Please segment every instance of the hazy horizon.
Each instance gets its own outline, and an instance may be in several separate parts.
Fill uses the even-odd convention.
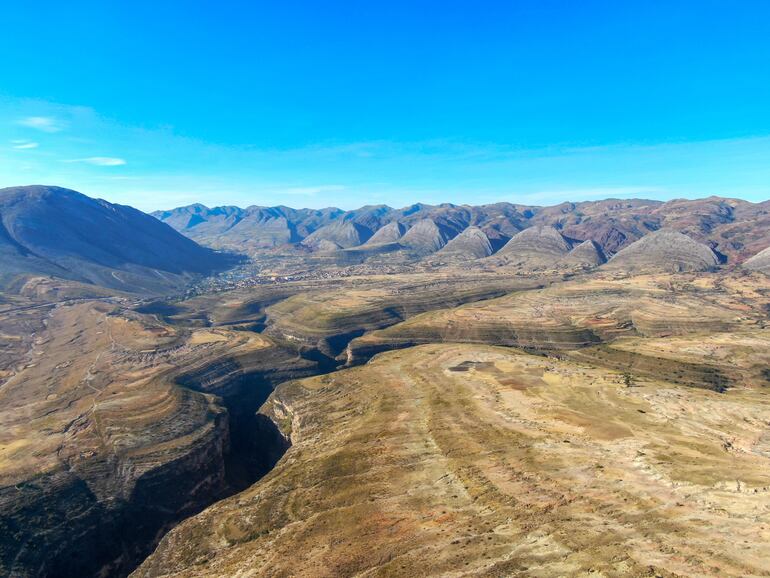
[[[620,201],[645,201],[665,203],[670,201],[687,200],[705,200],[711,198],[717,198],[731,200],[744,200],[749,203],[758,204],[766,201],[754,201],[733,197],[711,195],[709,196],[674,197],[668,199],[656,199],[636,196],[595,198],[579,200],[565,200],[555,203],[542,204],[530,203],[519,203],[515,201],[497,201],[489,203],[453,203],[449,202],[427,203],[420,201],[403,205],[394,205],[386,203],[368,204],[349,207],[344,207],[333,205],[316,206],[294,205],[289,204],[263,205],[255,203],[210,205],[203,203],[197,202],[160,209],[155,209],[150,212],[168,212],[177,209],[199,205],[211,210],[228,207],[235,207],[241,209],[247,209],[251,207],[267,208],[286,207],[297,210],[313,210],[336,209],[351,211],[366,207],[381,206],[396,210],[404,209],[414,205],[426,205],[430,206],[451,205],[459,207],[467,206],[469,207],[487,205],[498,203],[508,203],[516,205],[539,207],[548,207],[566,203],[579,204],[585,202]]]
[[[713,195],[705,196],[684,196],[659,199],[648,197],[628,195],[630,196],[614,196],[579,199],[566,199],[556,202],[540,204],[514,201],[493,201],[486,203],[454,203],[447,201],[440,201],[433,203],[424,202],[419,200],[403,205],[397,205],[386,203],[371,203],[352,206],[326,205],[313,206],[300,204],[280,203],[268,205],[251,202],[245,199],[241,204],[228,203],[220,204],[208,204],[197,201],[172,206],[143,210],[148,213],[169,212],[177,209],[200,205],[210,210],[221,208],[233,207],[244,210],[252,207],[267,208],[286,207],[296,210],[315,210],[336,209],[346,211],[351,211],[368,207],[381,206],[396,210],[404,209],[414,205],[423,205],[432,206],[451,205],[459,207],[466,206],[470,207],[506,203],[517,205],[537,207],[550,207],[565,203],[579,204],[586,202],[621,201],[646,201],[664,203],[671,201],[686,200],[694,201],[715,198],[730,200],[741,200],[755,204],[767,201],[759,199],[755,201],[734,196]],[[24,183],[26,184],[4,185],[0,186],[0,190],[7,188],[22,188],[34,186],[49,187],[58,187],[73,190],[90,197],[142,209],[131,204],[111,200],[97,194],[90,195],[71,187],[65,187],[52,183]]]

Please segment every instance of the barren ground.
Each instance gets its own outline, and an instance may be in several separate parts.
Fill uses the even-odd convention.
[[[217,504],[173,530],[135,576],[343,576],[488,575],[492,576],[763,575],[770,573],[766,544],[770,534],[768,399],[764,391],[740,387],[723,394],[681,387],[659,380],[641,380],[633,387],[624,387],[620,373],[495,347],[455,344],[423,346],[380,355],[369,364],[330,375],[281,385],[263,411],[280,423],[294,445],[270,475],[245,492]]]

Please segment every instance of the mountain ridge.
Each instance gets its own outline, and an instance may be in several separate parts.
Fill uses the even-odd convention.
[[[193,278],[226,268],[232,261],[226,256],[201,246],[160,221],[134,208],[92,198],[72,190],[54,186],[32,185],[0,189],[0,286],[7,285],[20,276],[36,275],[53,276],[129,292],[162,293],[180,289]]]
[[[230,205],[203,210],[199,204],[151,213],[198,242],[216,248],[259,250],[266,248],[252,239],[260,239],[265,224],[245,218],[257,213],[279,211],[296,229],[296,236],[286,243],[272,243],[270,247],[290,247],[298,244],[319,229],[338,221],[351,222],[368,228],[376,242],[378,230],[386,229],[388,242],[401,240],[418,221],[431,220],[441,230],[450,231],[453,237],[472,226],[481,228],[497,250],[520,231],[537,226],[551,226],[576,245],[588,240],[594,241],[603,254],[609,257],[648,234],[662,228],[674,229],[708,245],[729,263],[740,263],[770,245],[770,201],[757,203],[726,197],[713,196],[700,199],[674,199],[667,201],[643,199],[605,199],[596,201],[566,202],[551,206],[526,205],[504,202],[481,205],[458,205],[447,203],[436,205],[417,203],[399,209],[380,204],[347,211],[334,207],[319,209],[291,209],[284,207],[261,207],[253,205],[245,209],[238,209],[239,220],[226,230],[218,226],[215,234],[209,228],[234,210]],[[205,222],[183,222],[182,216],[193,211]]]

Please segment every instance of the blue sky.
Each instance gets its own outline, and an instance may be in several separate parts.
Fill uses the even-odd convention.
[[[148,210],[190,203],[353,207],[373,202],[402,206],[416,201],[468,203],[506,201],[541,204],[608,197],[696,197],[716,194],[758,201],[770,198],[770,4],[762,1],[477,1],[301,2],[148,2],[5,2],[0,9],[0,185],[52,183]]]

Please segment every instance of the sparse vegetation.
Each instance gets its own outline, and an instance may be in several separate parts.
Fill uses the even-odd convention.
[[[377,221],[389,208],[367,213],[370,224],[330,225],[341,215],[291,214],[309,227],[287,237],[280,223],[261,237],[263,256],[172,298],[133,295],[50,277],[14,277],[0,298],[0,517],[10,532],[0,539],[0,575],[12,559],[19,575],[29,574],[24,552],[57,550],[49,562],[87,576],[114,562],[124,570],[154,546],[162,528],[227,494],[243,489],[174,529],[136,575],[302,575],[322,567],[329,575],[442,575],[450,573],[571,575],[599,571],[609,575],[710,575],[762,575],[770,572],[760,512],[767,508],[766,401],[761,391],[770,381],[767,277],[756,271],[699,271],[709,254],[695,241],[660,234],[632,246],[609,267],[596,268],[604,257],[637,239],[630,229],[598,244],[577,234],[601,222],[596,204],[559,212],[559,229],[550,226],[549,210],[418,206],[400,223]],[[127,547],[82,553],[83,543],[109,545],[113,520],[129,519],[135,510],[145,515]],[[653,261],[670,257],[677,274],[646,266],[639,249],[654,248]],[[516,212],[523,220],[491,230],[485,219],[511,218]],[[651,207],[629,201],[624,209],[646,215]],[[257,415],[256,410],[276,384],[282,384]],[[84,560],[92,566],[61,566],[64,560]],[[732,536],[745,538],[737,552]]]

